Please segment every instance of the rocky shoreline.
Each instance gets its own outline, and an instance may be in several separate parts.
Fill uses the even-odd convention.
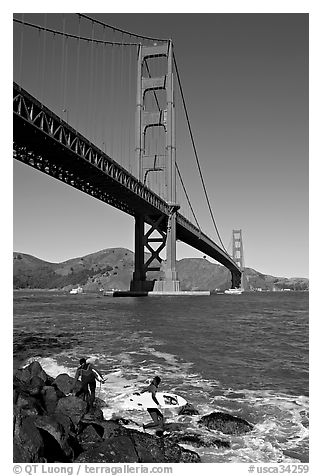
[[[13,440],[13,459],[15,463],[53,463],[57,462],[70,463],[74,462],[83,463],[197,463],[202,461],[197,451],[187,449],[180,445],[187,445],[197,449],[201,447],[230,448],[230,439],[216,436],[216,431],[226,435],[242,435],[252,430],[253,426],[245,420],[225,413],[215,412],[202,416],[198,422],[200,426],[209,430],[209,435],[205,436],[195,432],[188,431],[183,424],[167,423],[165,436],[159,437],[128,427],[131,422],[121,418],[105,420],[101,408],[107,404],[98,398],[95,402],[95,410],[91,413],[86,413],[86,403],[80,398],[70,394],[75,380],[67,374],[60,374],[55,378],[48,375],[36,360],[27,366],[16,371],[13,379],[14,395],[13,416],[14,431]],[[180,410],[180,415],[199,415],[198,411],[188,404]]]

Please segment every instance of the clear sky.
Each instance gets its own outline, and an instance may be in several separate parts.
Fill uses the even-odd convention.
[[[266,274],[290,277],[308,277],[308,190],[308,91],[308,15],[291,13],[281,14],[217,14],[213,13],[193,14],[109,14],[87,13],[92,17],[126,30],[153,37],[172,38],[179,70],[202,170],[218,227],[226,249],[229,244],[233,227],[243,230],[245,265]],[[13,166],[13,249],[54,263],[111,247],[125,247],[133,250],[134,230],[133,218],[15,160]],[[177,152],[178,163],[184,174],[184,180],[202,228],[211,235],[215,234],[202,194],[190,144],[180,139]],[[178,242],[177,258],[203,255]],[[43,25],[43,17],[39,15],[39,23]],[[25,20],[34,19],[26,14]]]

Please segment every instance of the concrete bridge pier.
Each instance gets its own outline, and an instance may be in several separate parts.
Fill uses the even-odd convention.
[[[130,285],[130,292],[148,292],[153,290],[154,281],[148,281],[146,278],[147,266],[145,262],[145,246],[146,242],[145,227],[145,222],[144,215],[138,213],[135,217],[135,253],[134,267],[133,278]]]
[[[240,288],[241,286],[241,273],[238,273],[238,274],[232,271],[231,272],[231,288]]]
[[[177,273],[176,268],[176,212],[180,206],[172,203],[171,209],[171,213],[168,218],[167,229],[167,238],[166,236],[167,250],[165,267],[164,274],[164,278],[159,280],[155,281],[153,291],[160,293],[176,293],[180,291],[180,284]]]

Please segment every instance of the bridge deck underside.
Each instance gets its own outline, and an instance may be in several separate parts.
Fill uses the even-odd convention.
[[[15,158],[84,192],[133,216],[137,214],[143,214],[147,222],[153,222],[161,215],[168,216],[170,211],[166,202],[145,187],[135,178],[101,151],[99,152],[109,164],[109,174],[106,168],[102,170],[98,165],[87,160],[63,142],[25,117],[14,109],[14,124],[13,131]],[[176,234],[178,239],[216,260],[237,275],[241,272],[232,259],[210,239],[187,220],[181,214],[177,212],[177,230]],[[36,105],[47,112],[54,119],[95,149],[94,145],[89,142],[36,100],[34,100]],[[33,98],[28,95],[28,99]]]

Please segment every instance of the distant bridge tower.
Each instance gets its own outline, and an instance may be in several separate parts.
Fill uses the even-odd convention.
[[[234,282],[234,278],[232,283],[232,287],[244,287],[244,256],[242,236],[242,230],[240,229],[238,230],[233,230],[232,235],[232,257],[241,271],[241,280],[238,282]]]
[[[136,120],[136,157],[138,168],[138,179],[145,184],[147,179],[157,173],[159,178],[163,182],[164,198],[169,205],[170,213],[168,217],[153,215],[145,213],[135,215],[135,267],[131,284],[131,291],[151,291],[154,283],[146,280],[146,272],[151,271],[158,271],[161,266],[155,266],[156,260],[161,264],[160,252],[166,247],[165,280],[155,281],[154,290],[172,292],[179,291],[179,283],[176,270],[176,213],[180,206],[176,202],[176,188],[175,165],[176,156],[175,137],[175,118],[173,64],[173,51],[172,40],[156,46],[140,46],[138,54]],[[149,153],[147,146],[147,135],[154,128],[161,128],[164,132],[164,150],[153,155]],[[166,59],[163,65],[165,72],[162,77],[152,77],[150,73],[150,65],[154,58],[165,57]],[[162,109],[157,98],[157,90],[164,90],[166,107]],[[147,96],[153,94],[155,110],[146,107]],[[145,250],[151,253],[150,257],[146,261]],[[145,223],[150,224],[150,229],[146,231]]]

